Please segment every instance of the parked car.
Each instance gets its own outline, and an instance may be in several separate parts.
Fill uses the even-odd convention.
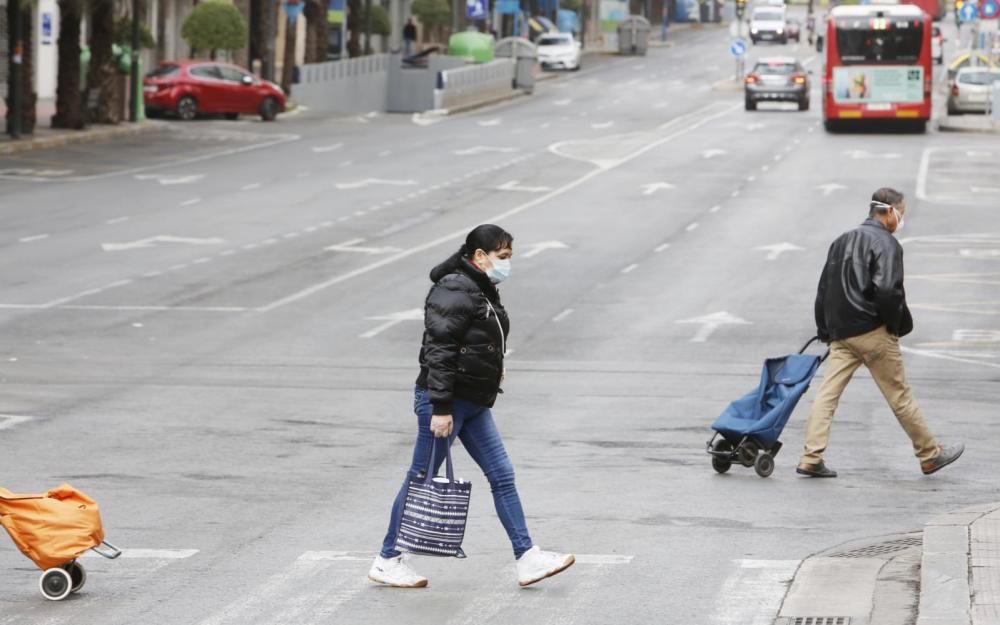
[[[797,44],[801,39],[801,22],[796,18],[788,18],[786,21],[786,30],[788,39],[796,41]]]
[[[947,74],[947,79],[952,85],[957,74],[962,68],[969,67],[976,67],[993,69],[995,66],[987,54],[978,51],[974,54],[970,52],[966,52],[958,55],[949,63]]]
[[[285,110],[286,98],[279,86],[256,76],[237,66],[222,62],[194,60],[163,62],[144,78],[144,101],[146,110],[153,114],[170,113],[184,120],[191,120],[200,114],[224,114],[227,118],[236,119],[242,114],[259,114],[264,121],[273,121],[279,113]]]
[[[566,33],[549,33],[540,36],[537,42],[538,60],[543,70],[552,69],[579,70],[581,66],[581,44],[573,38],[572,34]]]
[[[751,41],[755,44],[759,41],[779,41],[783,44],[788,43],[788,34],[785,29],[786,21],[786,14],[784,8],[774,7],[760,7],[753,10],[750,21],[750,31]]]
[[[937,26],[932,26],[931,49],[931,54],[933,62],[942,66],[944,57],[943,50],[943,45],[946,40],[943,35],[941,29]]]
[[[992,95],[993,84],[1000,81],[1000,70],[981,67],[966,67],[959,70],[951,87],[947,104],[947,111],[949,115],[957,115],[967,113],[983,113],[988,112]],[[993,105],[1000,105],[999,101]]]
[[[758,101],[787,101],[796,102],[800,111],[808,110],[810,102],[810,83],[807,72],[798,60],[792,57],[760,58],[745,80],[745,110],[750,111],[756,110]]]

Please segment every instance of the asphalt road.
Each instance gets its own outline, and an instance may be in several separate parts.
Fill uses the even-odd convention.
[[[995,139],[973,135],[825,134],[817,109],[742,111],[742,92],[712,87],[733,73],[725,30],[672,31],[674,45],[643,58],[589,58],[583,72],[541,84],[532,98],[441,120],[377,115],[324,120],[307,112],[272,123],[215,121],[175,124],[162,136],[0,158],[0,411],[3,487],[36,492],[68,480],[100,501],[109,539],[128,550],[122,560],[85,559],[91,578],[82,594],[62,603],[44,602],[36,590],[37,571],[8,543],[0,552],[0,624],[70,624],[449,624],[770,623],[799,560],[844,541],[918,529],[934,513],[997,498],[995,392],[1000,364],[1000,228],[996,223]],[[463,451],[457,455],[459,473],[475,481],[465,561],[419,560],[431,588],[410,592],[373,587],[364,579],[410,455],[414,429],[412,394],[428,269],[453,251],[471,226],[499,222],[516,236],[513,275],[502,291],[514,323],[507,384],[495,412],[515,464],[533,538],[545,548],[581,553],[580,564],[545,584],[518,590],[506,538],[493,512],[487,484]],[[814,482],[793,474],[810,395],[786,428],[775,474],[766,480],[741,467],[716,476],[703,449],[713,420],[728,402],[756,386],[762,359],[794,351],[811,336],[814,289],[829,241],[864,218],[871,191],[895,185],[911,197],[905,236],[908,290],[918,329],[904,341],[910,377],[932,428],[943,440],[967,442],[962,463],[929,479],[921,476],[905,437],[868,376],[861,373],[842,403],[827,459],[842,477]],[[754,48],[753,54],[815,54],[794,45]]]

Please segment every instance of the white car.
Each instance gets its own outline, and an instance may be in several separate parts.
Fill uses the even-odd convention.
[[[538,59],[542,69],[562,69],[575,71],[580,69],[582,55],[580,42],[576,41],[570,33],[549,33],[541,36],[537,41]]]
[[[760,41],[777,41],[783,44],[788,43],[788,33],[786,29],[786,14],[784,8],[776,7],[760,7],[753,10],[750,22],[750,37],[754,44]]]

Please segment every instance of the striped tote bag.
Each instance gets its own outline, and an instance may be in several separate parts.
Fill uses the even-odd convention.
[[[420,555],[466,558],[461,546],[465,531],[471,492],[471,482],[455,481],[449,441],[445,441],[446,453],[446,477],[432,477],[430,469],[426,477],[410,478],[407,484],[406,496],[398,530],[396,546],[398,550]],[[438,445],[436,440],[432,448],[430,467],[435,467],[435,455]]]

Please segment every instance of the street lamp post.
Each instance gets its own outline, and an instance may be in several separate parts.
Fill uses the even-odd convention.
[[[132,0],[131,48],[131,74],[130,78],[131,88],[131,102],[129,118],[131,123],[135,123],[139,121],[139,97],[141,97],[142,90],[139,84],[140,79],[139,62],[140,33],[139,14],[140,4],[141,0]]]
[[[21,31],[22,29],[20,0],[9,0],[8,9],[8,20],[10,24],[10,36],[13,43],[13,53],[10,68],[10,82],[12,86],[10,120],[8,128],[8,132],[13,139],[19,139],[21,135],[21,129],[23,114],[22,93],[23,89],[22,70],[23,44]]]

